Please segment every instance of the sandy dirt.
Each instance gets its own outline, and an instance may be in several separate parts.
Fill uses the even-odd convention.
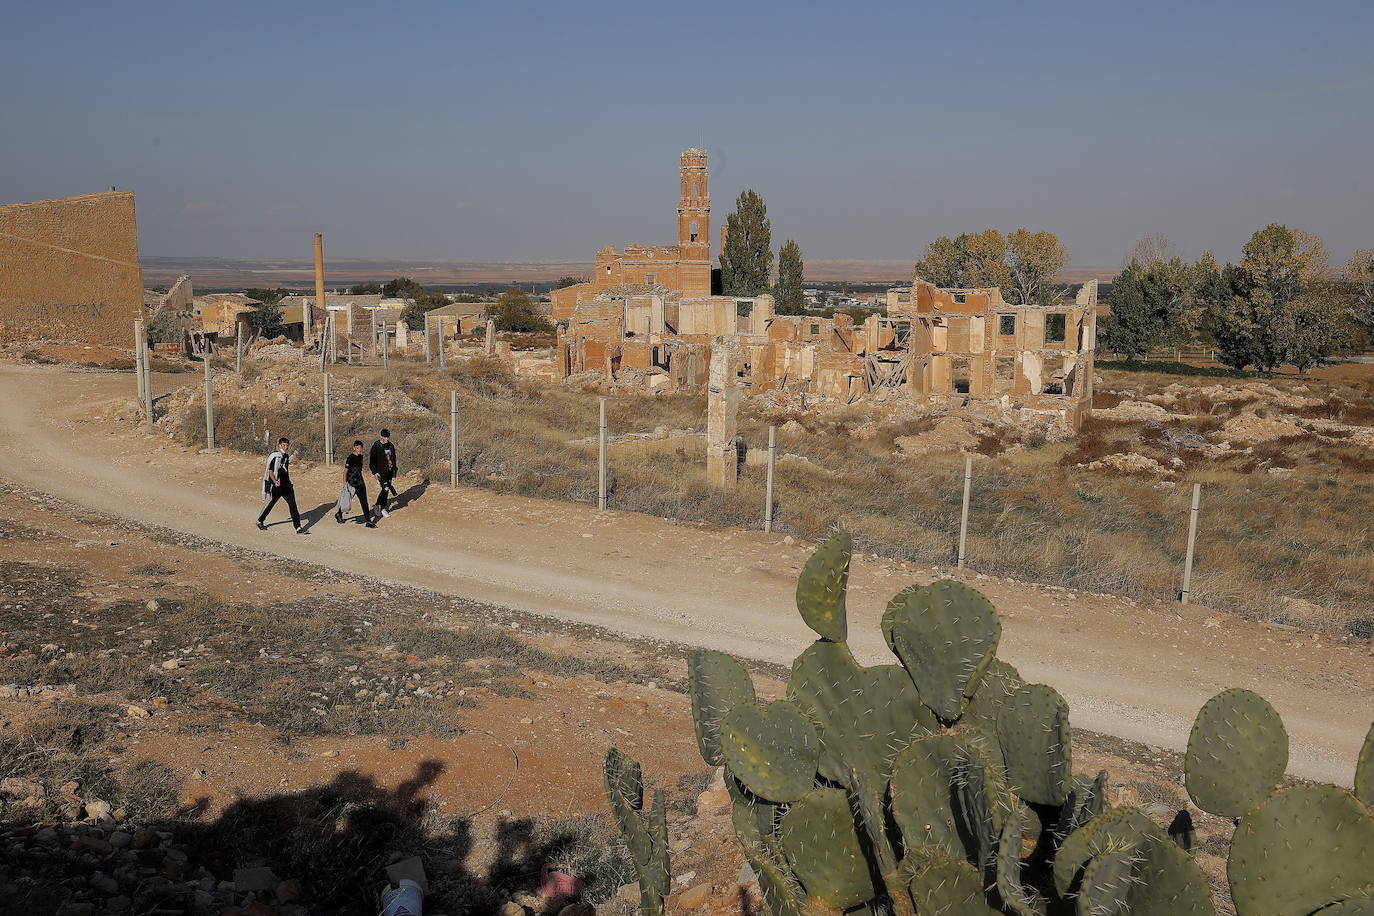
[[[721,649],[766,662],[787,663],[810,641],[796,614],[792,597],[796,574],[814,546],[752,531],[706,529],[665,519],[436,485],[413,488],[410,503],[375,530],[335,525],[330,516],[338,471],[304,462],[295,468],[299,501],[313,523],[310,537],[295,536],[284,523],[262,533],[253,527],[262,459],[254,455],[205,455],[162,437],[105,419],[134,395],[132,374],[3,363],[0,371],[0,478],[85,506],[233,546],[276,552],[280,556],[636,636]],[[1358,747],[1374,715],[1374,655],[1366,642],[1336,640],[1247,622],[1198,607],[1159,606],[987,578],[968,570],[961,576],[989,596],[1005,621],[1000,655],[1031,679],[1052,684],[1069,700],[1075,726],[1167,748],[1183,748],[1196,710],[1219,689],[1241,685],[1261,691],[1282,714],[1292,739],[1291,774],[1349,784]],[[856,557],[850,589],[851,645],[865,663],[891,660],[877,629],[884,603],[903,586],[951,574],[947,571],[866,556]],[[159,394],[187,381],[174,375],[154,377]]]

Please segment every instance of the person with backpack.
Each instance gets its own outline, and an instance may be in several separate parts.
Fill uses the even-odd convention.
[[[302,527],[289,470],[290,457],[289,452],[290,442],[288,438],[283,437],[278,440],[277,449],[268,456],[262,483],[263,495],[266,504],[257,520],[257,527],[261,530],[267,530],[265,520],[279,499],[284,499],[289,509],[292,523],[297,534],[304,535],[310,533]]]
[[[380,517],[387,517],[388,491],[392,497],[398,496],[392,482],[397,472],[396,449],[390,438],[389,428],[380,431],[378,440],[373,443],[369,457],[369,470],[377,481],[379,486],[376,505]]]
[[[356,439],[352,445],[351,454],[346,457],[340,493],[335,514],[336,521],[341,525],[345,522],[344,513],[351,510],[351,501],[354,494],[358,498],[361,510],[359,521],[369,528],[375,528],[376,524],[372,517],[369,509],[367,492],[363,472],[363,442]]]

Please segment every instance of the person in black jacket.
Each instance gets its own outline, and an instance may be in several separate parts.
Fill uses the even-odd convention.
[[[390,440],[389,430],[384,428],[380,431],[378,440],[373,443],[369,457],[369,470],[377,481],[379,486],[376,505],[380,517],[387,517],[388,491],[393,498],[397,495],[393,482],[397,471],[396,448]]]
[[[352,446],[351,454],[346,457],[343,473],[343,486],[351,489],[359,501],[361,511],[358,520],[370,528],[375,528],[376,524],[370,514],[367,491],[363,471],[363,441],[355,440]],[[343,515],[343,496],[342,492],[340,502],[336,507],[335,517],[337,522],[341,524],[345,522]]]
[[[289,509],[292,522],[297,534],[309,534],[302,526],[294,496],[294,488],[290,478],[289,465],[289,439],[283,436],[278,442],[278,448],[268,457],[263,479],[263,493],[267,501],[265,506],[257,520],[257,527],[261,530],[266,530],[265,520],[279,499],[284,499]]]

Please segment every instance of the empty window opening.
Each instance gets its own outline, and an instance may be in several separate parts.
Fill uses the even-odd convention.
[[[742,317],[747,317],[752,314],[754,306],[753,300],[745,299],[736,300],[737,316]]]
[[[1045,338],[1046,342],[1061,343],[1065,341],[1066,316],[1060,313],[1046,315],[1046,325]]]
[[[810,325],[810,334],[814,335],[818,335],[820,332],[820,326],[817,322]]]
[[[1014,383],[1015,375],[1015,357],[996,357],[994,363],[994,377],[997,391],[1002,392],[1010,389]]]
[[[698,222],[694,220],[691,222],[690,229],[690,242],[696,242],[698,238]]]
[[[1016,316],[1013,314],[1004,314],[998,316],[998,333],[1002,336],[1015,336]]]
[[[691,185],[691,196],[694,198],[698,196],[698,183],[694,180]]]
[[[606,274],[609,276],[611,273],[611,266],[607,264],[606,269]]]
[[[649,285],[655,285],[656,281],[656,274],[650,273],[645,275],[645,283]]]
[[[1043,366],[1043,393],[1047,395],[1065,395],[1070,394],[1071,381],[1069,377],[1069,364],[1063,356],[1045,356]]]
[[[951,390],[957,394],[968,394],[971,386],[971,375],[970,360],[966,358],[956,358],[952,360],[951,377]]]
[[[953,302],[956,304],[966,304],[967,294],[962,292],[957,292],[953,294]]]

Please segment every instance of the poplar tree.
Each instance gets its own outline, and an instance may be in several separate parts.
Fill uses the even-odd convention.
[[[737,199],[735,211],[727,216],[726,242],[720,255],[722,290],[725,295],[738,296],[754,296],[768,292],[773,259],[771,244],[771,223],[766,214],[766,207],[761,197],[751,189],[742,192]]]
[[[805,299],[803,291],[803,274],[804,266],[802,254],[798,245],[794,240],[788,240],[779,251],[778,260],[778,280],[776,288],[775,313],[787,315],[800,315],[805,313]]]

